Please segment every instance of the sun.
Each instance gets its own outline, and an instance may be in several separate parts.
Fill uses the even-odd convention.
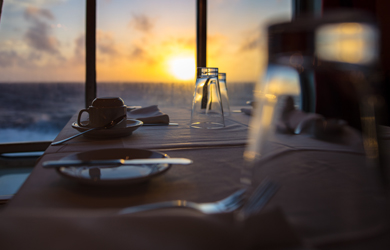
[[[195,59],[192,57],[177,57],[170,60],[169,61],[170,73],[178,79],[181,80],[189,80],[194,78],[195,74]]]

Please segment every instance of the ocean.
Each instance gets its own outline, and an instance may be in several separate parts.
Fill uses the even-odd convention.
[[[53,140],[64,126],[74,114],[84,107],[85,104],[84,83],[53,83],[0,83],[0,143]],[[195,83],[132,83],[128,82],[122,83],[107,83],[97,83],[97,96],[100,97],[116,96],[121,97],[127,106],[141,106],[158,105],[159,108],[177,106],[191,108],[192,99]],[[241,106],[245,105],[247,101],[252,99],[254,83],[228,83],[228,91],[231,106]]]

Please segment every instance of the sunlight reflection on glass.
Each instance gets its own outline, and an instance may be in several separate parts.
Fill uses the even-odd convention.
[[[248,137],[248,145],[244,155],[245,160],[251,162],[259,160],[266,142],[273,133],[275,128],[275,116],[274,112],[283,101],[280,101],[287,96],[294,96],[294,105],[298,108],[300,101],[299,94],[300,96],[299,76],[296,70],[293,68],[270,64],[267,70],[267,73],[263,81],[258,84],[254,92],[255,98],[258,102],[256,109],[256,113],[251,120],[250,127],[255,127],[259,129],[250,129]]]
[[[319,28],[316,33],[316,44],[317,54],[320,59],[331,61],[335,61],[348,63],[365,64],[371,63],[377,59],[377,46],[378,48],[377,39],[377,31],[375,27],[366,24],[352,23],[342,23],[340,24],[331,24],[325,25]]]

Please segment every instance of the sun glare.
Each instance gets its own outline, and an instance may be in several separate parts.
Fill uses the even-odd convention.
[[[171,74],[180,80],[190,80],[194,78],[195,74],[195,59],[191,57],[177,57],[179,58],[174,58],[169,61],[169,65]]]

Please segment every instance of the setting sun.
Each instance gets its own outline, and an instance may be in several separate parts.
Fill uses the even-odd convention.
[[[195,74],[195,59],[192,57],[181,57],[177,58],[174,58],[169,61],[170,73],[174,75],[177,79],[182,80],[189,80],[194,78]]]

